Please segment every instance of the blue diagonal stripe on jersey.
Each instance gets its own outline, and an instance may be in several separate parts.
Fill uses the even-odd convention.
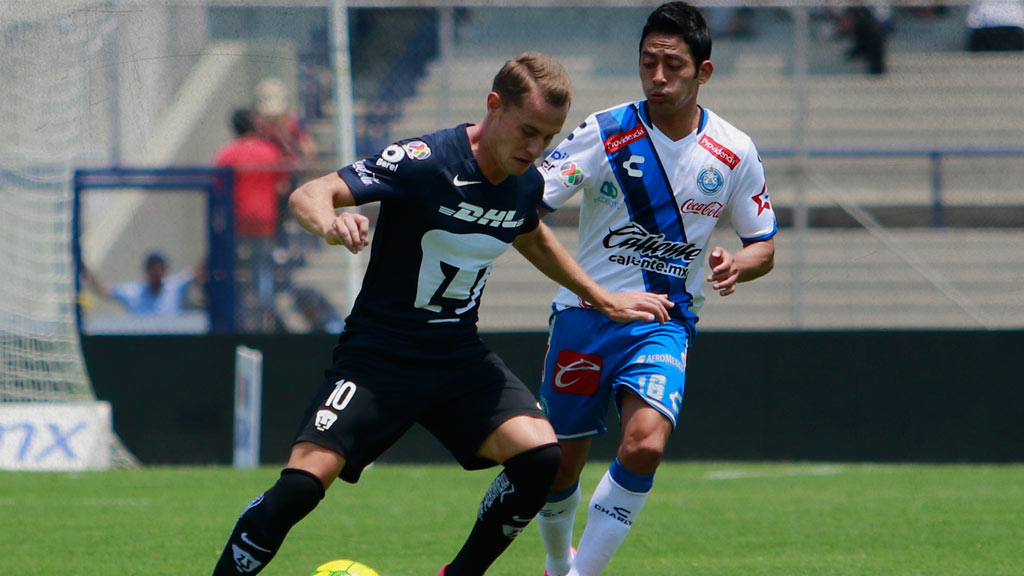
[[[684,226],[660,159],[654,149],[649,136],[630,143],[607,156],[623,194],[631,220],[645,229],[651,234],[664,234],[667,241],[683,243],[687,242]],[[685,279],[669,275],[646,270],[642,271],[647,290],[668,295],[677,305],[669,311],[674,318],[694,318],[688,311],[692,296],[686,289]],[[596,115],[603,139],[626,132],[636,127],[640,121],[635,105],[628,105]],[[634,155],[644,157],[645,163],[634,166],[642,171],[642,177],[629,176],[624,165]],[[673,259],[669,261],[683,264],[682,260]]]

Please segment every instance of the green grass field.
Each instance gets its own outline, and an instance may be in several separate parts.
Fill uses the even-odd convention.
[[[605,573],[650,576],[935,575],[1024,575],[1024,466],[694,463],[669,463],[658,472],[655,489],[629,539]],[[208,575],[238,514],[251,498],[274,482],[278,468],[241,471],[224,468],[158,468],[70,474],[0,472],[0,575],[41,575]],[[320,506],[292,531],[277,559],[262,574],[269,576],[307,576],[318,563],[338,557],[351,557],[376,568],[385,576],[431,576],[458,550],[473,520],[477,504],[496,470],[467,473],[454,466],[379,465],[367,471],[357,487],[337,482]],[[535,526],[530,526],[488,574],[541,576],[544,552]],[[584,495],[587,499],[605,467],[593,462],[584,474]],[[586,512],[582,509],[577,520],[577,538]]]

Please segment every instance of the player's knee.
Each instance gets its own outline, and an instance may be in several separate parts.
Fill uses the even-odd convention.
[[[624,438],[617,455],[620,462],[628,469],[636,473],[651,474],[656,470],[663,456],[665,445],[658,439],[650,436],[644,437],[637,436]]]
[[[319,479],[306,471],[286,468],[274,485],[251,503],[241,515],[232,536],[232,544],[238,546],[247,545],[251,554],[261,556],[265,562],[272,558],[292,527],[315,508],[324,495],[324,489]],[[246,533],[249,541],[244,540]]]
[[[307,471],[291,468],[286,468],[282,472],[277,482],[266,494],[267,506],[271,514],[281,523],[290,527],[299,521],[315,508],[325,495],[325,491],[320,479]]]
[[[554,492],[567,490],[577,484],[586,463],[586,458],[578,462],[569,458],[563,448],[561,463],[550,490]]]
[[[540,494],[546,494],[550,488],[558,472],[561,459],[561,447],[556,443],[552,443],[533,448],[517,455],[505,462],[505,469],[508,476],[516,478],[518,486]]]
[[[574,470],[568,470],[561,466],[557,472],[557,473],[550,489],[553,492],[557,492],[567,490],[576,484],[579,478],[579,473]]]

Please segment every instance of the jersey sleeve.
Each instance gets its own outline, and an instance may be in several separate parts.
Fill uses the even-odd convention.
[[[589,173],[596,170],[597,162],[604,158],[604,148],[601,144],[600,130],[595,118],[592,114],[549,154],[540,167],[540,172],[544,179],[544,193],[541,205],[549,211],[555,211],[565,204],[572,196],[582,189]]]
[[[349,187],[357,205],[378,201],[400,199],[416,191],[418,187],[407,185],[435,169],[431,161],[432,153],[428,136],[418,139],[403,140],[390,145],[374,155],[357,161],[338,170],[339,175]]]
[[[732,196],[731,214],[733,228],[744,242],[763,240],[773,237],[777,231],[777,222],[767,188],[764,166],[752,142],[745,158],[753,161],[743,162],[740,167],[739,180]]]

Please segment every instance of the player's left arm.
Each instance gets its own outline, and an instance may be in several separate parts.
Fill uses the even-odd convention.
[[[766,275],[773,269],[775,252],[774,235],[777,230],[777,222],[766,184],[765,169],[752,140],[743,155],[747,160],[740,165],[735,176],[737,189],[750,192],[735,195],[729,202],[733,227],[742,240],[744,246],[734,254],[720,246],[713,246],[707,262],[709,272],[706,279],[721,296],[733,294],[738,283],[751,281]]]
[[[707,281],[712,283],[712,288],[724,296],[734,293],[737,283],[751,281],[767,274],[773,269],[775,249],[773,237],[756,241],[744,242],[743,248],[734,254],[720,246],[715,246],[711,251],[708,261],[710,273],[707,277]]]
[[[545,223],[540,222],[534,230],[516,237],[512,244],[527,260],[548,277],[594,305],[597,309],[614,321],[627,322],[638,320],[663,323],[669,319],[668,309],[674,305],[664,294],[641,292],[611,293],[594,281],[572,257]]]

